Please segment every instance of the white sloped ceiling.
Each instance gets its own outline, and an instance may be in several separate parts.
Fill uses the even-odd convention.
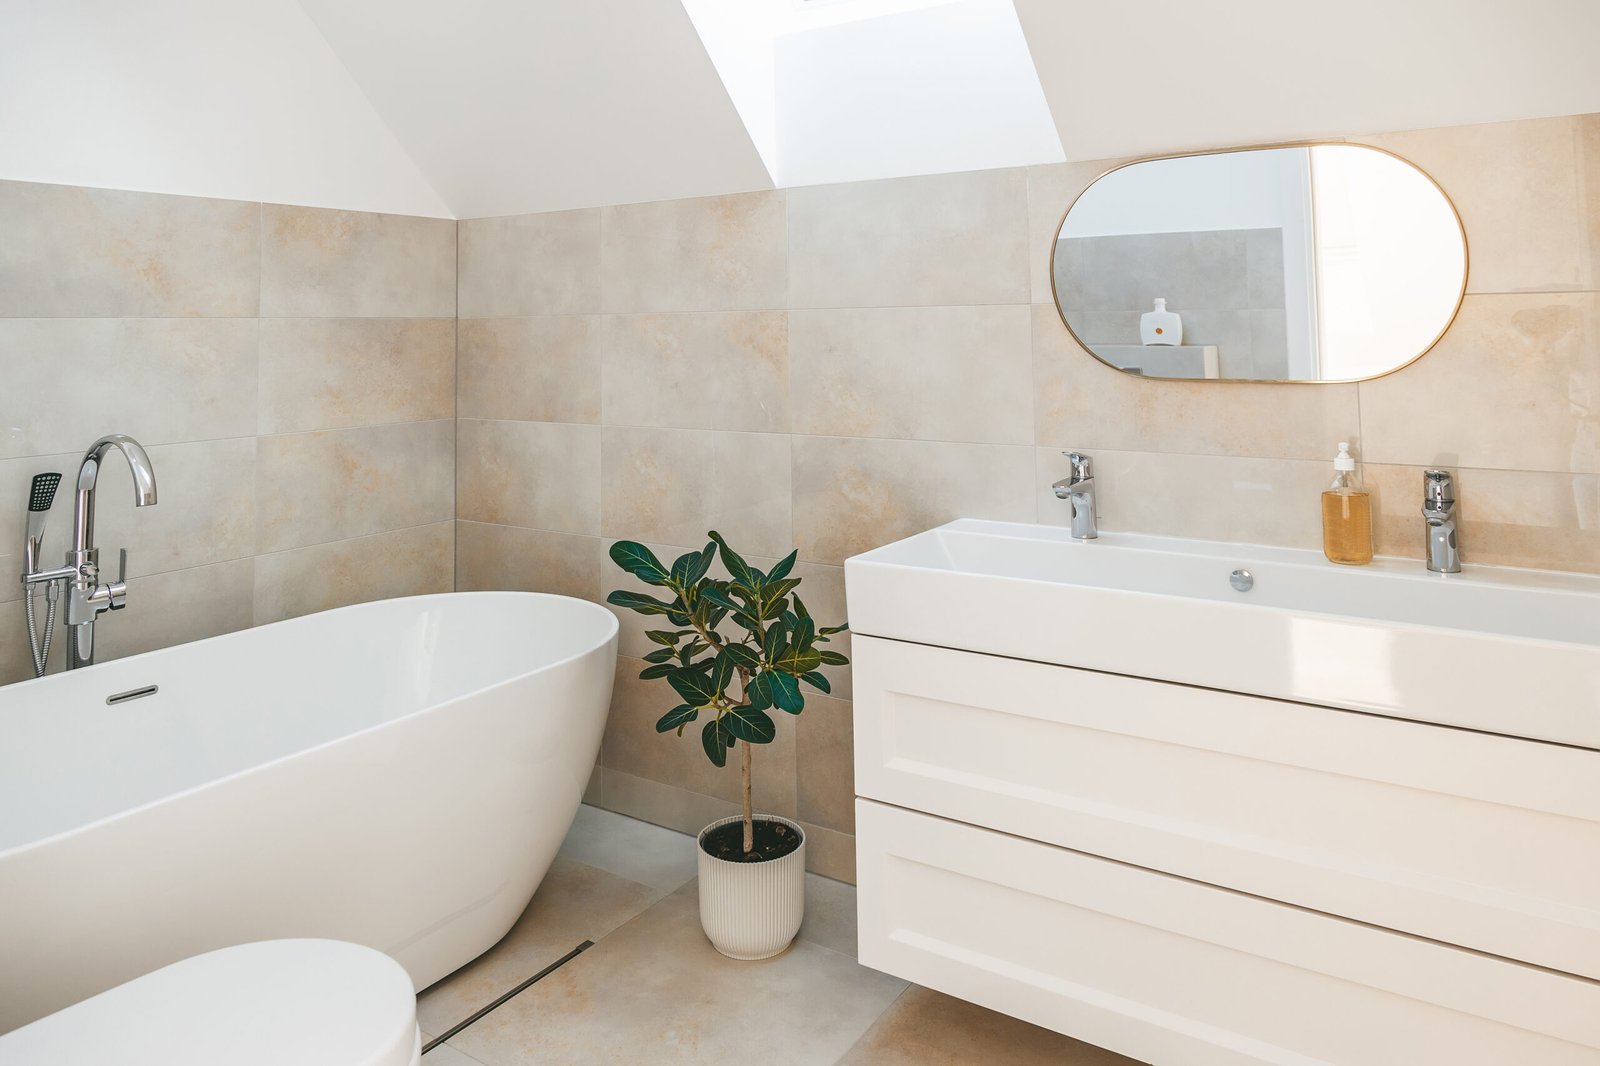
[[[1170,152],[1186,148],[1273,142],[1600,111],[1600,72],[1594,53],[1600,37],[1600,0],[1230,0],[1226,3],[1162,0],[1014,0],[1068,160],[1082,160]]]
[[[458,217],[477,217],[767,189],[773,184],[680,0],[301,0],[302,5]]]
[[[453,217],[477,217],[750,191],[782,185],[1079,159],[1600,111],[1593,42],[1600,39],[1600,0],[1230,0],[1013,0],[949,0],[686,0],[604,0],[0,0],[0,179],[28,180]],[[736,108],[718,66],[733,85],[755,80]]]
[[[295,0],[0,0],[0,179],[31,181],[448,217],[453,213],[371,105]]]

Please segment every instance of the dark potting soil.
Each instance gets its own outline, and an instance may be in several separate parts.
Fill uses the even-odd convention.
[[[701,845],[710,856],[732,862],[759,862],[775,860],[793,852],[800,846],[800,836],[793,828],[785,824],[757,818],[753,824],[753,850],[747,854],[743,849],[743,822],[735,821],[717,828],[706,834]]]

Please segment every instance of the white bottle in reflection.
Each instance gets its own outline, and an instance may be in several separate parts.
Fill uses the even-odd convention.
[[[1182,322],[1180,314],[1166,310],[1166,299],[1157,297],[1154,301],[1154,310],[1143,314],[1140,321],[1141,342],[1145,345],[1180,345],[1182,341]]]

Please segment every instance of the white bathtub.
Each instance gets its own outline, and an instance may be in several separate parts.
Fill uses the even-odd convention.
[[[327,937],[370,945],[401,961],[420,990],[474,958],[506,933],[537,888],[574,816],[597,753],[610,699],[618,624],[608,609],[572,598],[517,593],[462,593],[391,600],[349,607],[0,688],[0,1033],[176,960],[223,946],[271,938]],[[108,696],[154,685],[156,693],[108,706]]]

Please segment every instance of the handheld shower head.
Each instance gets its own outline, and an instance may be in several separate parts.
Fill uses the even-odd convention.
[[[55,471],[35,475],[30,485],[25,552],[25,566],[28,573],[36,571],[47,517],[63,475]]]
[[[63,475],[57,472],[47,472],[35,475],[31,482],[29,500],[29,513],[47,512],[51,507]]]

